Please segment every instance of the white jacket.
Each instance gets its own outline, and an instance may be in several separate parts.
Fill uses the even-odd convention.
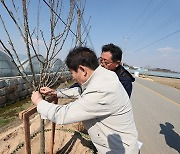
[[[91,76],[82,86],[82,93],[77,100],[66,105],[57,105],[49,103],[43,100],[38,104],[37,109],[40,114],[45,117],[58,124],[65,124],[83,121],[85,128],[87,129],[93,143],[96,147],[99,153],[117,154],[124,153],[137,153],[135,152],[127,152],[132,146],[136,144],[137,140],[137,134],[136,127],[134,121],[132,109],[130,101],[128,96],[126,92],[115,73],[104,68],[99,66],[94,72]],[[137,146],[134,148],[137,150]]]

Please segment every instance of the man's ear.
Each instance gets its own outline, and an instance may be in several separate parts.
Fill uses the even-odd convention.
[[[87,68],[85,66],[79,65],[79,68],[82,72],[84,77],[85,76],[87,75]]]
[[[118,59],[118,61],[116,61],[116,67],[119,67],[117,66],[121,65],[121,63]]]

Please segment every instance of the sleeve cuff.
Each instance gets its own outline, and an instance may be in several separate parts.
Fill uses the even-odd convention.
[[[70,98],[68,97],[75,98],[79,98],[80,97],[80,93],[81,89],[78,87],[73,87],[75,88],[65,89],[60,90],[62,91],[57,91],[57,97],[60,98]]]
[[[43,100],[39,102],[37,106],[37,110],[39,114],[40,112],[41,118],[42,119],[47,119],[48,117],[48,111],[53,105],[53,104],[48,102],[44,100]]]

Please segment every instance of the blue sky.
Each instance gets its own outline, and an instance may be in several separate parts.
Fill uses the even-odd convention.
[[[104,44],[111,42],[119,46],[123,49],[124,54],[124,62],[130,65],[139,66],[144,66],[157,67],[171,69],[175,71],[180,71],[180,33],[178,30],[180,30],[180,0],[114,0],[111,1],[107,0],[101,0],[97,1],[91,0],[87,1],[86,10],[86,17],[91,16],[91,22],[92,27],[90,35],[96,51],[100,54],[101,46]],[[158,42],[157,41],[165,37],[168,37]],[[177,31],[178,32],[173,35],[173,33]],[[168,35],[172,34],[171,36]]]
[[[150,67],[152,68],[157,67],[161,68],[170,69],[174,71],[180,71],[180,0],[110,0],[87,0],[84,14],[83,18],[86,24],[91,16],[89,25],[91,26],[90,33],[89,37],[98,56],[100,56],[101,50],[102,45],[109,43],[113,43],[117,45],[122,48],[123,52],[123,61],[129,65],[146,67]],[[8,30],[13,32],[15,41],[19,50],[19,51],[23,51],[23,45],[20,45],[19,34],[15,35],[16,33],[13,27],[10,23],[8,26]],[[61,52],[58,56],[63,59],[67,56],[68,50],[72,47],[70,46],[70,37],[65,46]],[[49,31],[48,27],[46,23],[48,18],[44,16],[41,20],[41,24],[44,30],[45,31]],[[48,7],[42,3],[42,8],[43,14],[46,14]],[[6,15],[0,5],[0,14],[6,18]],[[0,29],[0,38],[6,39],[4,34]],[[31,23],[35,22],[33,18],[30,19]],[[88,46],[92,48],[91,43],[88,43]],[[33,0],[35,6],[37,1]],[[32,18],[35,11],[32,11]],[[74,30],[73,26],[72,28],[73,32]],[[8,21],[8,16],[6,20]]]

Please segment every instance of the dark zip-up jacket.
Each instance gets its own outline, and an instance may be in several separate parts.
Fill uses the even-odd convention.
[[[132,90],[132,82],[136,81],[135,80],[135,78],[122,66],[118,66],[115,72],[117,75],[119,79],[126,91],[130,99],[131,96]]]

